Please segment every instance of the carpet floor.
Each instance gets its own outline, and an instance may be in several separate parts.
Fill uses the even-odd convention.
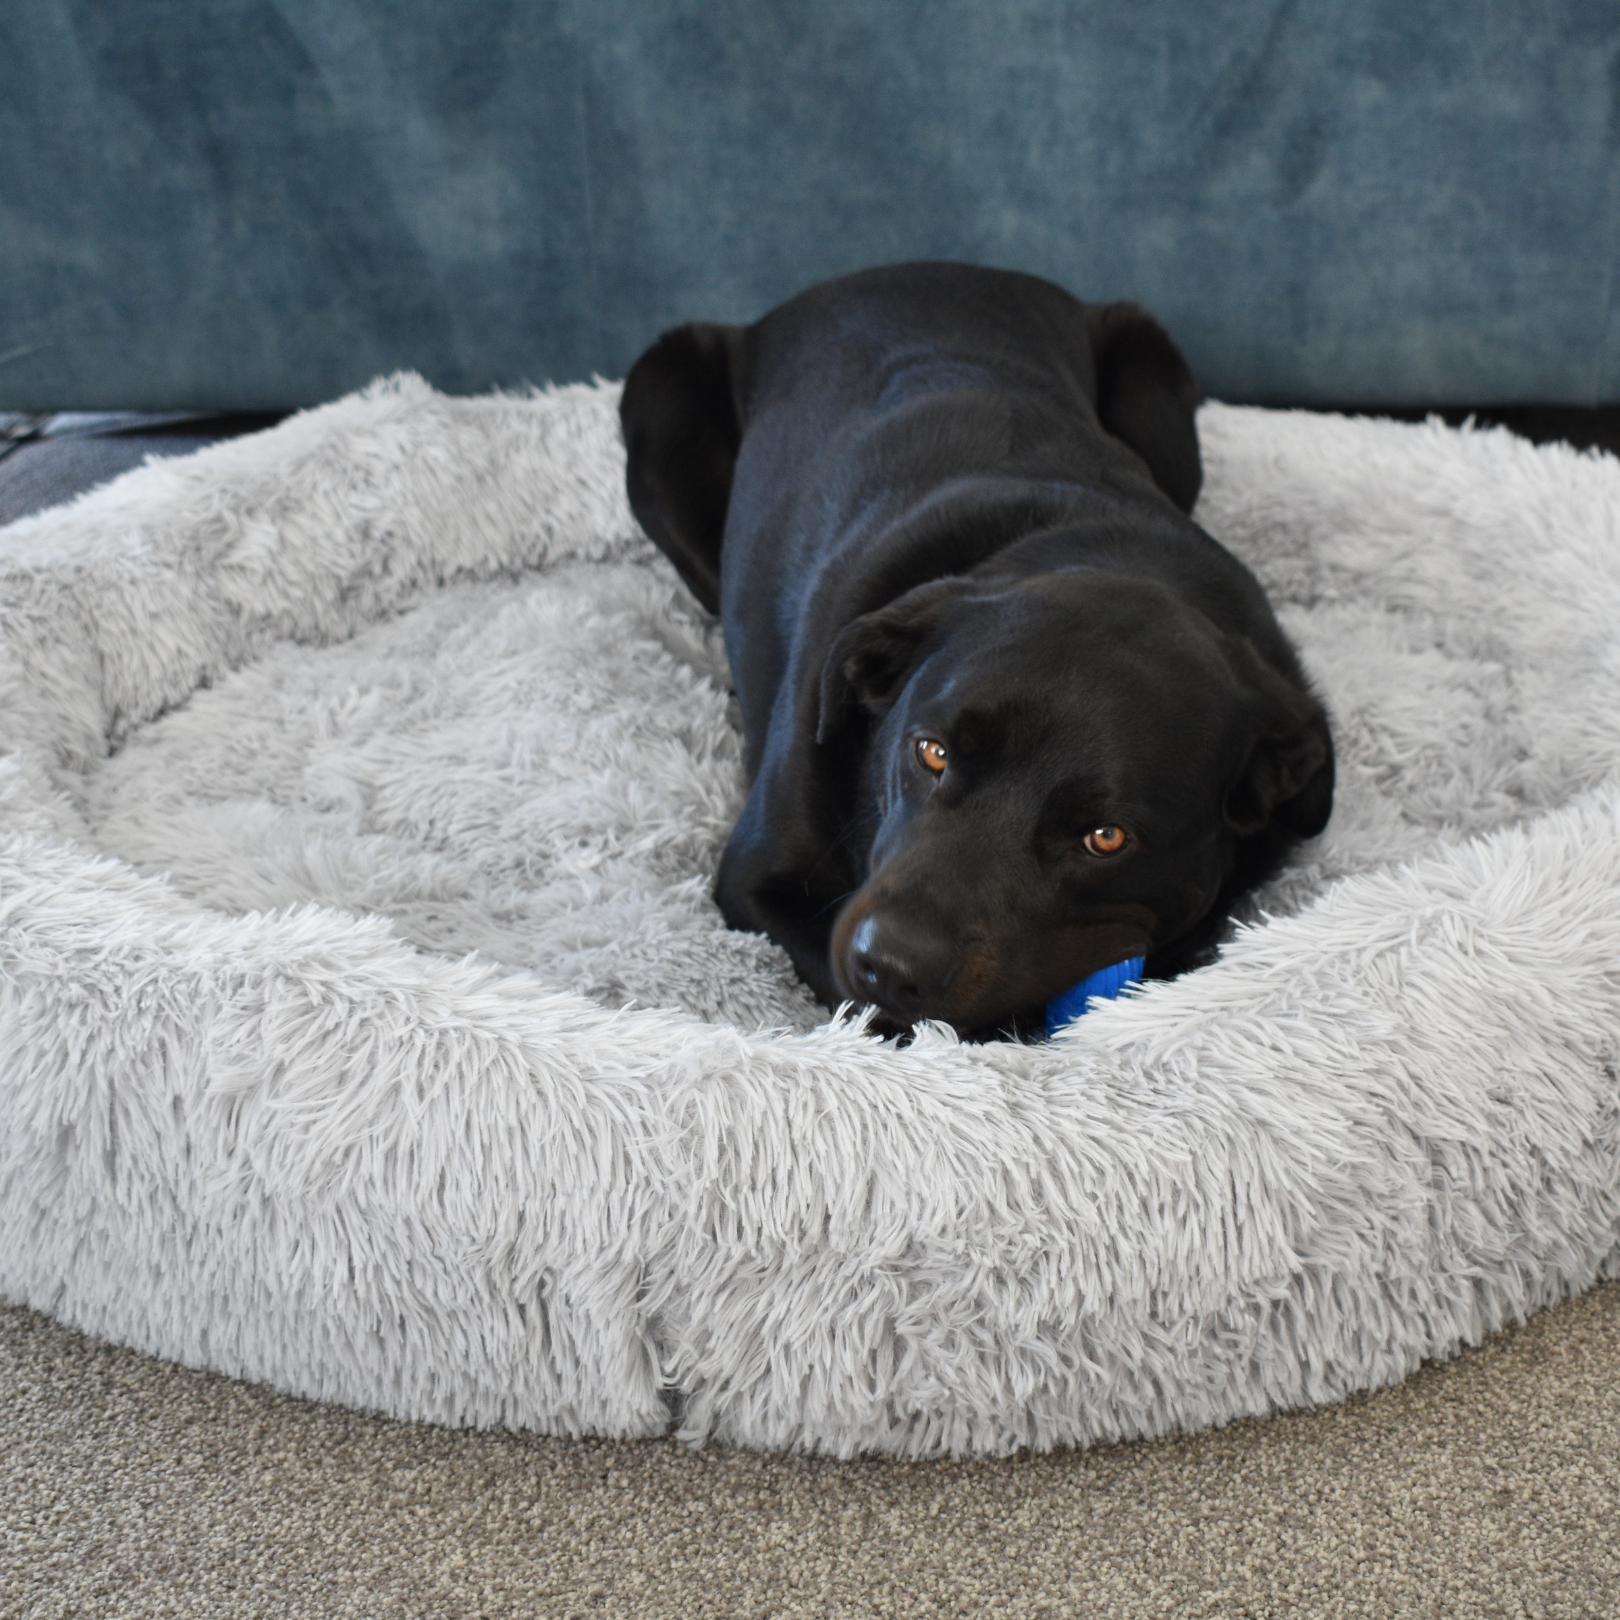
[[[1620,1283],[1603,1285],[1397,1387],[1331,1407],[1169,1440],[971,1463],[796,1458],[654,1441],[563,1440],[395,1423],[181,1368],[91,1341],[23,1308],[0,1307],[0,1616],[41,1620],[83,1616],[334,1617],[821,1617],[1026,1615],[1136,1617],[1608,1617],[1620,1608]]]

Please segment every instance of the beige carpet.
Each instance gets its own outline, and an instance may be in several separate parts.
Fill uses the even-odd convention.
[[[976,1464],[843,1462],[684,1449],[670,1442],[563,1441],[405,1425],[323,1407],[93,1343],[28,1311],[0,1307],[0,1615],[11,1616],[725,1616],[999,1615],[1384,1617],[1620,1615],[1620,1284],[1606,1285],[1392,1391],[1330,1409],[1157,1442]]]

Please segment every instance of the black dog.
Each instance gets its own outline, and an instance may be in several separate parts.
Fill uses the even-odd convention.
[[[1053,996],[1105,964],[1146,953],[1150,975],[1167,976],[1207,956],[1233,898],[1273,868],[1291,840],[1320,831],[1332,808],[1333,756],[1328,724],[1254,576],[1188,518],[1201,481],[1192,373],[1163,329],[1135,304],[1086,305],[1035,277],[944,263],[873,270],[812,288],[748,327],[688,325],[666,333],[631,368],[621,406],[632,509],[706,608],[720,613],[743,719],[750,794],[721,862],[716,897],[730,926],[771,936],[824,1003],[874,1002],[896,1027],[939,1018],[967,1033],[1015,1032]]]

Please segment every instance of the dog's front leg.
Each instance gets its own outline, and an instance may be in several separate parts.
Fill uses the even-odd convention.
[[[720,867],[714,895],[729,926],[740,931],[765,934],[787,951],[798,974],[823,1004],[833,1009],[849,997],[840,988],[831,970],[830,945],[833,927],[844,899],[858,884],[846,853],[836,847],[808,847],[771,825],[764,811],[764,795],[756,790],[731,834]]]

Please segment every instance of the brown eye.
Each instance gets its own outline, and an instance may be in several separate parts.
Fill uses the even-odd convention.
[[[937,776],[945,770],[947,762],[947,755],[943,744],[931,738],[923,738],[918,740],[915,746],[918,760],[925,770]]]
[[[1123,849],[1128,841],[1128,835],[1122,828],[1110,825],[1097,828],[1087,834],[1083,840],[1085,848],[1093,855],[1104,857],[1115,855]]]

